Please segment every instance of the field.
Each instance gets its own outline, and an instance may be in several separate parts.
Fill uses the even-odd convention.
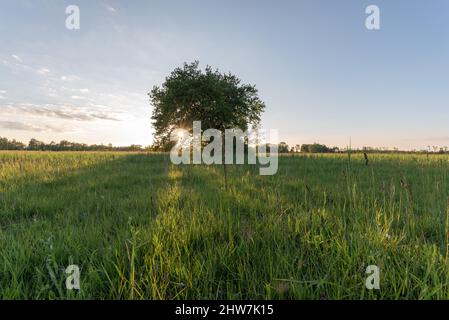
[[[0,152],[0,299],[449,299],[448,223],[449,157],[442,155],[370,155],[370,165],[366,166],[361,155],[304,155],[281,157],[278,174],[273,176],[259,176],[255,166],[229,166],[229,191],[224,191],[222,167],[212,166],[173,166],[166,155],[137,153],[62,153]],[[79,265],[81,272],[81,290],[66,290],[64,269],[71,264]],[[366,268],[369,264],[380,267],[380,290],[369,290],[365,288]]]

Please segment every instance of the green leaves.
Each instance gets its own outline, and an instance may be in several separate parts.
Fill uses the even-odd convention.
[[[221,73],[207,65],[204,71],[199,69],[199,61],[185,63],[182,68],[176,68],[166,79],[161,87],[155,86],[149,94],[151,103],[154,108],[152,118],[152,123],[155,129],[156,145],[163,146],[168,143],[170,134],[176,128],[192,129],[193,121],[201,121],[203,130],[211,128],[223,131],[228,128],[239,128],[245,131],[250,126],[256,126],[260,121],[261,114],[266,106],[259,98],[257,89],[251,85],[241,84],[241,80],[234,75]]]

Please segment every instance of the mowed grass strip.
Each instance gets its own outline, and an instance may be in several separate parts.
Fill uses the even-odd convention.
[[[449,175],[449,157],[442,155],[370,155],[370,165],[366,166],[362,155],[352,155],[350,162],[346,155],[308,155],[280,157],[279,172],[273,176],[259,176],[255,166],[229,166],[229,191],[224,191],[222,166],[173,166],[165,154],[123,153],[86,153],[0,152],[0,298],[5,299],[396,299],[449,299],[449,263],[447,259]],[[65,268],[73,263],[81,268],[81,291],[65,289]],[[365,289],[366,268],[369,264],[380,267],[380,290]]]

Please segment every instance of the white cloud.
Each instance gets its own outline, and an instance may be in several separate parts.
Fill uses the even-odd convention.
[[[80,96],[76,95],[72,95],[71,98],[77,100],[85,100],[88,98]]]
[[[81,79],[77,76],[75,75],[64,75],[59,78],[63,81],[69,82],[79,80]]]
[[[44,67],[42,67],[38,69],[37,72],[38,74],[45,75],[49,73],[50,71],[50,70]]]
[[[17,61],[21,63],[23,63],[23,60],[18,56],[14,54],[12,54],[11,57],[13,58]]]
[[[105,7],[107,8],[107,10],[113,13],[116,13],[117,12],[116,9],[110,6]]]
[[[89,89],[85,88],[78,90],[82,93],[89,93],[90,92]]]
[[[58,95],[58,91],[56,89],[52,88],[48,88],[47,91],[47,96],[50,97],[57,97]]]
[[[18,56],[14,54],[10,56],[16,61],[11,61],[4,60],[2,61],[4,65],[11,69],[15,73],[23,71],[30,72],[45,76],[49,74],[50,72],[49,68],[44,67],[40,67],[32,65],[28,65],[24,63],[22,59]]]
[[[5,94],[8,92],[5,90],[0,90],[0,94]]]
[[[5,97],[1,95],[0,94],[0,99],[5,99]]]

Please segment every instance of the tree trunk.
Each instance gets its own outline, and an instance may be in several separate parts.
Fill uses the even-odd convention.
[[[222,137],[222,162],[224,174],[224,179],[225,189],[227,192],[228,188],[227,173],[227,170],[225,162],[225,139],[224,132],[223,130]]]
[[[225,189],[227,192],[228,188],[227,175],[227,173],[226,165],[224,162],[223,164],[224,174],[224,179]]]

